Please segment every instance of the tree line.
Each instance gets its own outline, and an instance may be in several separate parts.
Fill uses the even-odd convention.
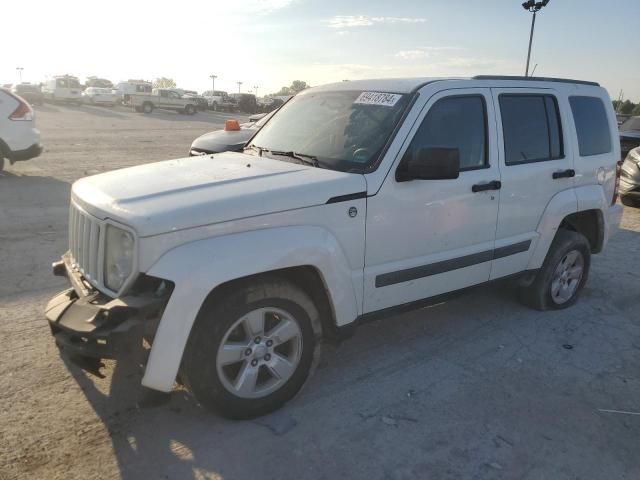
[[[620,101],[615,99],[612,103],[616,113],[622,114],[633,115],[640,115],[640,103],[634,103],[629,100]]]

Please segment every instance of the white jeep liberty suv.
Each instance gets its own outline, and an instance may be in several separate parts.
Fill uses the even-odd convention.
[[[560,309],[573,305],[588,277],[591,255],[602,251],[621,218],[621,207],[616,204],[620,150],[614,112],[607,92],[596,83],[561,79],[486,76],[467,79],[392,79],[343,82],[305,90],[286,103],[249,142],[243,153],[224,153],[149,164],[80,179],[73,185],[69,219],[70,249],[54,267],[54,273],[68,277],[71,287],[50,300],[45,312],[57,345],[73,354],[116,359],[132,341],[151,345],[142,383],[145,388],[169,393],[179,374],[201,404],[228,417],[243,418],[264,414],[281,406],[299,391],[317,360],[320,341],[349,332],[356,323],[397,309],[423,305],[439,295],[517,274],[523,302],[537,309]]]

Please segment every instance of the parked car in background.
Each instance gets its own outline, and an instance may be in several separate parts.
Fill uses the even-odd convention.
[[[627,114],[616,114],[616,117],[618,125],[619,125],[623,124],[626,120],[630,118],[633,115]]]
[[[197,110],[197,105],[193,98],[187,96],[183,96],[176,92],[170,89],[153,89],[151,94],[139,94],[131,95],[126,105],[132,106],[136,111],[149,114],[156,109],[170,110],[191,115],[195,114]]]
[[[198,94],[196,91],[180,89],[176,88],[169,89],[178,93],[184,97],[192,98],[196,104],[197,110],[201,111],[205,111],[208,107],[208,103],[207,99],[203,96]]]
[[[26,100],[32,105],[42,105],[44,102],[44,96],[39,85],[32,84],[28,83],[23,83],[21,84],[16,84],[11,87],[11,92],[21,97]]]
[[[189,155],[193,156],[211,154],[229,151],[242,151],[248,140],[258,131],[262,128],[273,115],[275,111],[268,114],[258,114],[262,117],[255,121],[240,124],[235,120],[226,120],[224,130],[218,130],[207,133],[199,137],[194,140],[189,151]]]
[[[208,108],[215,111],[224,111],[231,112],[235,111],[237,106],[235,101],[230,97],[226,91],[205,91],[202,96],[207,99],[208,104]]]
[[[257,110],[263,113],[267,113],[277,109],[281,107],[290,97],[283,99],[280,97],[263,97],[257,99]]]
[[[77,77],[66,75],[61,76],[56,76],[45,81],[42,90],[43,95],[45,100],[49,100],[53,102],[59,102],[74,103],[78,105],[82,105],[82,87],[79,82]]]
[[[625,159],[629,152],[640,145],[640,116],[631,116],[619,127],[619,134],[620,138],[622,159]]]
[[[237,106],[237,111],[252,114],[257,112],[257,103],[255,95],[248,93],[233,93],[229,95],[235,102]]]
[[[84,102],[93,105],[101,105],[114,106],[117,102],[118,98],[116,94],[114,94],[112,88],[87,87],[83,93]]]
[[[640,207],[640,147],[637,147],[629,151],[621,167],[620,188],[620,194],[621,202],[627,206]]]
[[[0,88],[0,171],[4,168],[6,159],[12,164],[18,161],[24,161],[38,156],[43,151],[40,142],[40,133],[35,127],[35,115],[32,108],[25,99],[4,88]]]
[[[123,104],[129,102],[131,95],[146,94],[150,94],[153,88],[151,82],[140,80],[133,80],[131,79],[127,81],[118,83],[114,88],[114,92],[119,99]]]
[[[160,392],[171,392],[178,377],[203,407],[232,418],[248,418],[269,413],[294,398],[319,362],[322,340],[349,336],[359,323],[441,300],[440,296],[508,277],[525,305],[540,310],[561,310],[575,305],[588,280],[592,255],[602,252],[620,224],[623,208],[617,204],[619,147],[615,115],[607,90],[592,82],[530,77],[481,76],[468,79],[385,79],[342,82],[308,89],[295,96],[254,136],[242,153],[231,152],[151,163],[82,178],[71,186],[69,248],[53,266],[53,273],[67,278],[67,289],[51,299],[44,312],[53,338],[67,354],[133,361],[150,344],[141,385]],[[558,328],[553,314],[537,328]]]
[[[85,83],[85,87],[90,87],[105,88],[112,89],[114,86],[110,80],[96,77],[87,77]]]

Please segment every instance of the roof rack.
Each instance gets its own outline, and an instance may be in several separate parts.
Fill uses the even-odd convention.
[[[570,79],[558,78],[546,77],[518,76],[496,75],[479,75],[472,77],[472,79],[479,80],[508,80],[531,81],[545,81],[549,82],[570,83],[588,85],[597,86],[601,86],[596,82]]]

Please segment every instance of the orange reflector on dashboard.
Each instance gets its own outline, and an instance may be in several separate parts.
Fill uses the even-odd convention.
[[[227,131],[235,131],[240,130],[240,126],[238,121],[234,119],[230,119],[225,121],[225,126],[224,130]]]

